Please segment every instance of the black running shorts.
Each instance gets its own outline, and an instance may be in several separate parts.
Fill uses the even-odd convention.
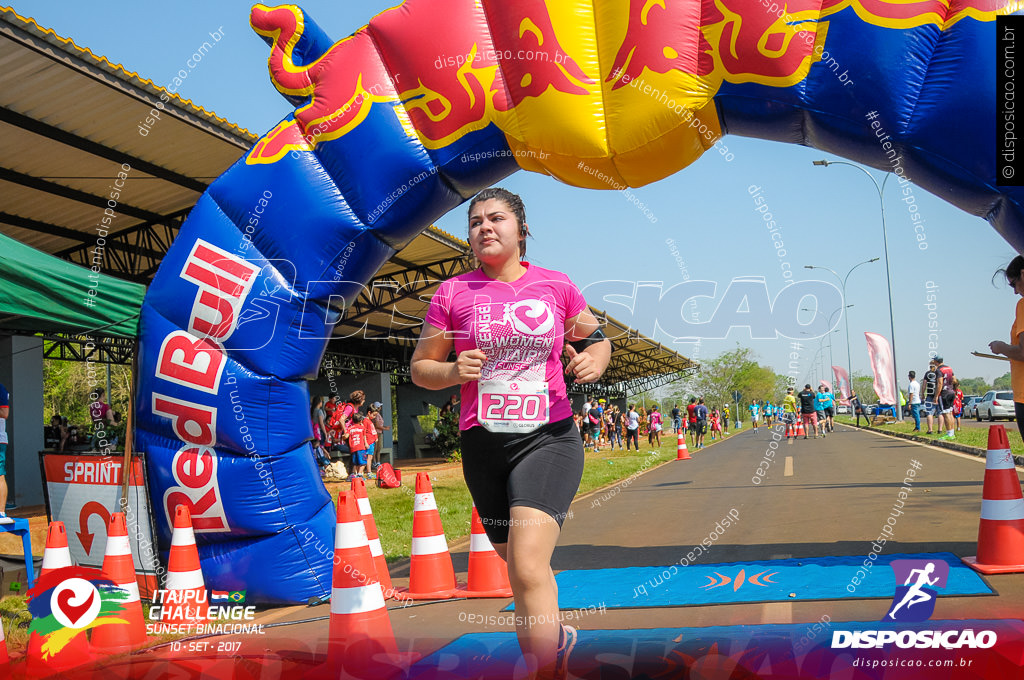
[[[571,417],[542,426],[527,434],[514,433],[508,434],[490,432],[480,425],[461,432],[462,460],[465,479],[488,537],[493,544],[507,543],[510,524],[510,509],[515,506],[526,506],[544,511],[562,525],[581,481],[584,461],[584,452],[580,433]]]

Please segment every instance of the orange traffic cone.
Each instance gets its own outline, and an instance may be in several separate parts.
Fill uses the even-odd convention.
[[[169,554],[166,585],[161,604],[160,623],[176,625],[206,623],[207,594],[201,569],[189,508],[185,505],[178,505],[175,509],[174,523]]]
[[[380,676],[385,669],[391,674],[395,668],[387,662],[389,656],[393,661],[397,653],[397,647],[374,561],[371,555],[363,521],[358,508],[358,500],[350,490],[339,495],[338,500],[334,563],[330,609],[327,666],[339,672],[344,669],[344,677],[370,678]]]
[[[366,489],[364,479],[356,477],[351,484],[351,489],[357,501],[359,511],[366,530],[371,555],[375,564],[377,577],[387,597],[395,594],[392,584],[387,564],[382,549],[377,528]]]
[[[963,557],[963,561],[973,569],[985,574],[1024,572],[1024,500],[1004,426],[994,425],[989,428],[988,446],[979,531],[977,556]]]
[[[686,436],[684,432],[680,431],[677,437],[677,460],[688,460],[692,459],[688,451],[686,441]]]
[[[428,474],[420,471],[416,476],[409,587],[403,590],[409,598],[429,600],[446,599],[454,596],[457,586],[452,562]]]
[[[511,597],[512,593],[505,561],[497,554],[487,536],[474,502],[471,513],[471,536],[468,563],[468,581],[467,588],[458,592],[458,596],[471,597],[493,597],[498,598]]]
[[[44,659],[43,639],[37,632],[30,633],[26,654],[28,677],[43,677],[58,671],[70,670],[90,662],[92,655],[89,648],[86,632],[79,633],[70,639],[65,646],[55,653],[48,653]],[[48,525],[47,539],[38,581],[56,570],[73,566],[68,545],[64,522],[54,521]]]
[[[801,416],[797,421],[796,430],[796,437],[806,436],[806,434]]]
[[[53,521],[48,526],[46,546],[40,571],[39,579],[57,569],[72,566],[72,562],[65,527],[63,521]]]
[[[107,541],[102,574],[120,588],[128,592],[128,598],[123,604],[124,610],[108,618],[118,621],[99,625],[92,633],[91,642],[95,648],[108,652],[118,652],[127,651],[146,642],[146,632],[140,600],[139,591],[126,525],[124,513],[116,512],[111,515],[108,528]]]

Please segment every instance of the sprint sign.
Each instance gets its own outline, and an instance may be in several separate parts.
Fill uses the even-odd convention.
[[[43,462],[50,519],[64,522],[72,561],[79,566],[102,568],[106,546],[110,512],[119,510],[124,457],[95,453],[69,454],[43,453]],[[151,511],[142,460],[134,456],[130,466],[128,492],[128,506],[125,511],[128,536],[141,592],[148,593],[155,587],[158,571],[162,571],[157,556],[157,547],[153,537]]]

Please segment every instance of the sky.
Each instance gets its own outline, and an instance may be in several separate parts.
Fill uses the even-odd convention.
[[[634,285],[645,282],[638,290],[669,289],[687,279],[715,281],[716,297],[687,304],[682,312],[687,320],[722,322],[715,309],[731,287],[761,286],[773,300],[786,284],[782,269],[786,264],[796,280],[838,281],[826,271],[805,269],[806,264],[831,268],[843,276],[856,264],[879,257],[851,273],[846,291],[847,319],[843,319],[840,300],[821,313],[832,317],[835,333],[801,341],[799,384],[827,370],[829,363],[846,365],[845,322],[848,326],[853,371],[869,372],[864,330],[890,337],[890,314],[878,194],[864,173],[847,166],[816,167],[812,160],[843,160],[806,147],[727,135],[722,141],[731,157],[713,150],[671,177],[630,192],[647,210],[643,213],[627,194],[570,187],[547,176],[520,171],[500,183],[523,197],[533,238],[528,247],[530,262],[567,273],[586,293],[589,303],[698,362],[739,345],[752,348],[762,362],[786,374],[792,340],[751,338],[749,330],[734,327],[724,339],[706,339],[698,343],[679,341],[654,324],[656,319],[680,315],[680,304],[631,304]],[[928,250],[919,249],[910,215],[893,178],[889,178],[885,201],[897,368],[903,387],[907,370],[926,371],[931,332],[939,351],[958,376],[993,379],[1009,370],[1005,362],[969,356],[972,350],[987,352],[990,340],[1007,340],[1016,298],[1003,279],[992,275],[1017,253],[982,219],[967,214],[920,189],[913,191],[927,234]],[[266,64],[269,48],[248,26],[249,1],[144,3],[115,0],[95,4],[16,0],[10,4],[18,12],[160,85],[166,85],[200,45],[218,31],[222,36],[177,90],[180,95],[259,135],[270,129],[292,109],[270,84]],[[348,35],[394,3],[309,0],[301,6],[335,40]],[[465,238],[466,219],[463,205],[436,222],[441,229]],[[762,196],[781,232],[782,250],[775,246],[752,196]],[[774,309],[771,319],[808,321],[815,313],[799,311],[804,303],[794,302]],[[750,313],[766,320],[766,312],[752,303]],[[869,170],[881,184],[883,172]]]

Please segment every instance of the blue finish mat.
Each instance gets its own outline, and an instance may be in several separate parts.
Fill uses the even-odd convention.
[[[804,558],[668,567],[641,567],[562,571],[557,576],[560,609],[584,609],[590,607],[623,608],[702,605],[778,601],[830,600],[852,598],[893,598],[896,585],[890,561],[907,559],[941,561],[949,564],[947,585],[939,590],[939,596],[993,594],[992,590],[978,574],[966,566],[952,553],[879,555],[868,571],[864,566],[865,556]]]

